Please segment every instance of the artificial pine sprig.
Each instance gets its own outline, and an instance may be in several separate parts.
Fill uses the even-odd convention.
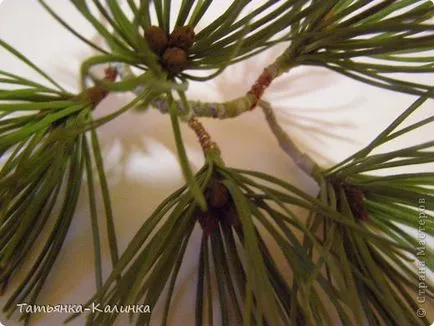
[[[255,325],[259,324],[286,325],[299,324],[320,325],[325,321],[332,324],[332,313],[337,313],[346,326],[351,324],[351,318],[346,309],[346,305],[339,297],[343,294],[328,281],[324,275],[317,275],[313,281],[310,276],[315,270],[316,266],[294,233],[299,230],[313,243],[315,249],[324,254],[326,251],[319,238],[309,231],[301,220],[292,210],[291,206],[295,205],[328,217],[342,227],[360,232],[361,240],[364,236],[380,246],[395,247],[394,243],[365,231],[353,221],[345,221],[340,214],[330,209],[324,204],[287,183],[261,173],[231,169],[225,166],[221,160],[219,150],[199,122],[193,119],[189,124],[197,134],[206,154],[206,165],[194,176],[207,202],[207,210],[202,210],[195,201],[193,192],[185,185],[167,198],[146,221],[130,243],[102,288],[87,302],[88,306],[96,302],[103,307],[116,305],[120,307],[133,304],[156,305],[160,302],[164,303],[164,318],[160,323],[165,326],[170,318],[171,304],[175,285],[185,252],[195,227],[199,225],[202,232],[202,243],[198,261],[198,273],[196,307],[196,326],[212,322],[207,312],[212,315],[213,298],[217,297],[220,310],[221,322],[225,325]],[[88,317],[87,325],[112,325],[118,317],[117,311],[111,314],[96,312]],[[269,250],[270,243],[263,237],[268,233],[284,258],[279,264]],[[139,314],[136,321],[137,325],[149,324],[153,314]],[[336,311],[324,306],[320,299],[322,290],[327,294]],[[286,268],[290,270],[292,280],[281,270]],[[211,282],[211,275],[217,278],[217,288]],[[168,289],[167,295],[162,295],[164,289]]]
[[[426,0],[345,1],[267,1],[244,15],[243,10],[250,0],[232,1],[225,12],[201,29],[199,25],[212,1],[183,0],[176,16],[172,17],[172,1],[127,1],[126,9],[114,0],[72,0],[75,7],[103,38],[107,45],[100,47],[82,35],[53,11],[43,0],[38,0],[65,28],[101,53],[84,61],[81,67],[82,94],[71,94],[20,53],[0,39],[0,45],[44,77],[52,86],[48,87],[0,69],[0,83],[7,86],[0,93],[0,157],[7,157],[0,174],[0,281],[6,286],[21,264],[30,258],[28,252],[40,240],[45,245],[25,278],[12,295],[4,309],[9,317],[21,301],[35,303],[61,248],[73,216],[83,176],[87,176],[95,257],[96,294],[88,303],[97,302],[103,305],[142,303],[153,306],[165,299],[163,326],[169,322],[175,286],[188,244],[196,227],[202,230],[202,242],[199,256],[196,307],[196,325],[212,322],[214,297],[219,305],[223,325],[332,325],[336,315],[344,325],[363,324],[420,325],[429,321],[416,316],[417,303],[401,284],[416,289],[418,276],[411,264],[418,255],[418,238],[402,229],[402,225],[418,231],[418,201],[422,196],[427,203],[434,198],[432,173],[405,173],[380,176],[368,172],[412,165],[433,163],[432,141],[383,154],[371,154],[372,149],[434,121],[432,117],[396,131],[396,127],[432,94],[432,85],[413,82],[397,73],[433,73],[433,4]],[[321,170],[311,158],[301,152],[279,125],[269,105],[261,99],[268,86],[282,74],[299,65],[318,65],[378,87],[423,96],[367,147],[329,170]],[[109,194],[101,154],[95,129],[133,107],[151,104],[170,116],[180,163],[187,184],[164,201],[144,224],[119,260]],[[257,172],[232,169],[224,165],[217,148],[194,116],[232,118],[252,109],[258,104],[263,107],[266,118],[281,146],[306,173],[315,176],[321,188],[318,198],[314,198],[282,180]],[[262,72],[247,94],[226,103],[206,103],[189,101],[185,94],[189,80],[205,81],[214,78],[232,64],[244,60],[280,42],[290,42],[288,48]],[[106,282],[102,279],[100,233],[95,204],[95,184],[92,173],[93,162],[97,169],[105,206],[113,270]],[[204,167],[195,175],[191,171],[179,127],[180,119],[185,119],[197,134],[207,157]],[[138,97],[114,113],[94,121],[91,113],[109,91],[134,91]],[[136,76],[131,73],[100,79],[93,75],[93,68],[103,64],[114,65],[130,72],[132,67],[141,72]],[[88,325],[112,325],[119,315],[97,313],[88,317]],[[283,258],[278,264],[264,236],[269,236]],[[307,224],[294,213],[294,206],[310,212]],[[433,270],[433,252],[428,248],[423,250],[429,269]],[[148,324],[152,315],[138,315],[137,324]],[[428,218],[423,231],[432,236],[434,227]],[[330,300],[333,310],[323,304],[323,294]],[[42,230],[49,230],[46,240],[39,237]],[[60,202],[60,213],[54,214],[56,202]],[[299,241],[294,232],[301,232],[304,238]],[[433,218],[429,206],[425,215]],[[212,283],[213,276],[218,279],[217,286]]]
[[[432,116],[398,129],[431,95],[429,91],[425,96],[419,98],[366,147],[332,168],[325,170],[314,164],[311,158],[301,152],[279,125],[269,103],[261,101],[267,120],[281,147],[306,174],[314,176],[320,186],[319,199],[333,211],[342,214],[342,221],[355,222],[372,235],[391,240],[402,248],[373,242],[366,237],[361,237],[361,232],[338,224],[326,215],[312,212],[307,224],[310,231],[318,236],[325,249],[318,259],[307,286],[321,274],[327,275],[329,280],[341,290],[348,289],[344,301],[352,305],[353,316],[359,325],[367,321],[370,325],[382,322],[386,324],[411,324],[420,325],[428,323],[426,316],[418,316],[416,312],[422,303],[413,293],[424,291],[427,301],[434,299],[432,289],[432,281],[420,271],[434,271],[434,253],[428,243],[428,239],[434,236],[433,209],[429,204],[434,198],[433,175],[429,172],[411,173],[405,172],[404,168],[414,164],[426,169],[434,163],[432,149],[434,143],[430,141],[405,148],[379,154],[370,153],[385,144],[409,135],[421,128],[431,125],[434,121]],[[305,236],[304,245],[311,258],[315,252],[311,240]],[[401,168],[400,172],[395,172],[383,173],[393,168]],[[378,170],[383,171],[381,175],[371,173]],[[427,284],[421,291],[420,282]]]
[[[102,278],[99,229],[94,202],[95,188],[91,174],[94,159],[98,171],[106,213],[109,243],[113,264],[117,261],[117,247],[109,196],[96,132],[92,129],[90,143],[85,134],[76,132],[82,125],[92,122],[92,111],[107,94],[106,90],[98,86],[91,87],[77,95],[69,93],[53,82],[61,90],[56,90],[13,74],[2,72],[5,77],[0,81],[6,88],[2,91],[0,101],[0,111],[2,115],[0,134],[0,146],[1,156],[5,156],[6,160],[0,171],[0,282],[4,291],[9,283],[25,262],[31,262],[31,267],[2,310],[10,317],[17,307],[17,303],[25,301],[31,304],[35,303],[60,252],[73,218],[85,171],[87,171],[95,252],[95,269],[97,286],[101,286]],[[51,82],[51,78],[6,42],[1,41],[0,45]],[[106,71],[106,79],[115,80],[117,72],[109,67]],[[56,134],[71,131],[71,137],[57,139]],[[21,316],[28,325],[31,314]],[[42,250],[34,250],[37,244],[42,244]],[[30,258],[36,254],[36,259]]]
[[[370,324],[384,323],[388,325],[427,325],[430,321],[424,316],[418,316],[416,312],[420,305],[413,293],[418,293],[420,281],[419,268],[434,271],[434,253],[428,244],[427,239],[434,236],[433,209],[430,204],[434,199],[433,175],[429,172],[420,173],[403,171],[380,175],[371,173],[378,170],[386,171],[391,168],[404,168],[415,163],[422,166],[434,163],[433,145],[432,141],[380,154],[370,154],[373,150],[400,137],[405,136],[422,127],[434,123],[433,116],[399,129],[398,127],[430,97],[429,93],[415,102],[375,139],[366,147],[343,162],[325,171],[317,170],[316,176],[321,188],[319,197],[331,208],[341,213],[347,220],[356,222],[368,231],[411,249],[405,252],[386,246],[380,246],[361,238],[358,233],[349,229],[338,227],[321,214],[314,215],[311,220],[310,231],[322,234],[323,243],[329,243],[328,253],[318,260],[317,274],[325,268],[328,278],[340,289],[349,288],[357,292],[348,292],[348,299],[352,304],[359,324],[366,321]],[[434,300],[431,280],[427,275],[424,281],[428,286],[426,293],[426,300]]]
[[[151,70],[155,73],[161,72],[161,67],[158,61],[158,56],[145,41],[145,34],[152,26],[157,26],[168,36],[178,27],[187,26],[195,31],[195,42],[188,50],[188,61],[187,70],[217,70],[221,72],[222,68],[265,50],[277,43],[285,40],[286,33],[278,34],[287,29],[293,21],[297,21],[302,16],[293,8],[303,1],[292,1],[281,3],[270,1],[253,9],[249,14],[242,13],[243,9],[249,4],[250,0],[234,1],[227,8],[216,20],[198,30],[198,24],[209,8],[211,1],[183,1],[176,16],[175,25],[171,26],[171,1],[156,1],[153,7],[150,1],[141,1],[139,7],[132,1],[128,1],[129,7],[128,13],[123,11],[117,1],[92,1],[96,7],[92,8],[83,0],[74,0],[73,2],[78,11],[92,24],[99,34],[103,36],[110,50],[102,49],[83,36],[53,11],[44,1],[38,1],[48,10],[51,15],[70,31],[95,49],[104,53],[101,57],[115,55],[119,61],[136,67],[143,70]],[[182,79],[204,80],[213,78],[217,75],[213,72],[207,77],[183,73],[178,74]],[[102,24],[92,9],[103,17],[108,23],[108,27]],[[155,10],[157,21],[152,20],[151,10]],[[245,39],[243,45],[239,47],[240,37]]]
[[[167,284],[171,284],[166,303],[167,318],[170,312],[170,301],[173,294],[173,287],[189,239],[195,225],[200,224],[203,230],[204,252],[201,256],[201,264],[207,264],[205,273],[209,274],[210,261],[204,262],[204,255],[214,260],[219,279],[218,293],[223,321],[230,322],[234,318],[241,324],[245,317],[245,325],[250,325],[254,307],[253,300],[247,310],[243,310],[243,298],[255,294],[257,308],[260,316],[266,315],[268,320],[277,320],[282,313],[275,302],[280,297],[268,291],[279,291],[281,295],[286,289],[268,284],[264,257],[258,260],[259,247],[254,230],[241,228],[244,223],[252,226],[249,215],[247,220],[243,221],[244,216],[238,216],[235,204],[238,200],[246,200],[238,188],[227,179],[220,176],[215,161],[209,157],[207,165],[196,175],[197,182],[207,194],[209,207],[212,211],[203,212],[196,205],[191,193],[186,186],[177,191],[161,204],[139,231],[123,255],[101,291],[92,298],[92,302],[100,302],[102,306],[115,304],[122,305],[137,303],[155,305],[160,298],[160,294]],[[241,234],[248,234],[248,242],[245,246],[250,264],[256,264],[248,270],[244,267],[235,247],[235,240],[232,228],[237,228]],[[116,314],[97,314],[89,318],[88,324],[101,324],[111,325],[117,316]],[[223,251],[223,245],[228,240],[235,251],[231,252],[232,258],[230,268],[237,268],[235,275],[229,274],[229,262]],[[137,325],[147,324],[151,316],[146,313],[137,318]],[[234,316],[228,311],[227,294],[235,307]],[[201,322],[203,311],[197,308],[197,320]],[[234,193],[235,199],[229,199],[228,188]],[[276,281],[285,282],[285,278],[274,275]],[[197,300],[199,308],[202,304],[202,292]],[[277,266],[270,266],[271,270],[278,274]],[[209,277],[206,286],[211,286]],[[198,289],[203,288],[199,280]],[[246,279],[249,286],[245,289]],[[200,278],[205,277],[203,273]]]
[[[330,1],[324,6],[317,2],[312,2],[311,6],[313,11],[310,17],[302,22],[298,29],[292,31],[294,39],[289,51],[297,64],[302,64],[322,66],[352,78],[378,87],[411,94],[424,95],[432,85],[413,82],[399,77],[395,77],[397,73],[426,73],[433,72],[433,67],[434,58],[429,52],[433,50],[434,39],[432,18],[434,14],[434,5],[431,1],[421,0],[417,1],[396,0],[372,2],[360,1],[336,1]],[[427,52],[428,56],[420,56],[422,52]]]
[[[393,76],[401,72],[425,73],[432,72],[433,56],[419,56],[423,52],[433,50],[432,17],[434,7],[431,1],[386,0],[375,3],[360,1],[331,1],[325,6],[315,1],[269,1],[244,16],[240,13],[249,1],[234,1],[225,12],[213,22],[199,31],[195,29],[197,23],[206,12],[210,1],[182,1],[174,27],[170,26],[170,15],[171,1],[159,2],[154,6],[144,0],[139,6],[128,0],[130,15],[123,13],[116,1],[94,1],[96,9],[107,21],[111,29],[100,23],[84,0],[74,1],[76,7],[104,38],[109,48],[103,55],[92,58],[83,64],[82,78],[86,78],[92,65],[106,62],[117,62],[141,68],[145,73],[137,77],[129,77],[127,84],[106,83],[103,87],[114,90],[132,90],[141,83],[150,89],[166,81],[167,73],[164,58],[159,60],[159,51],[152,50],[152,44],[159,43],[166,44],[171,50],[169,36],[178,28],[184,26],[194,30],[194,40],[188,48],[188,55],[185,69],[216,69],[219,74],[231,63],[241,61],[279,42],[291,41],[291,45],[273,64],[266,68],[246,95],[226,103],[208,105],[199,102],[192,106],[198,116],[232,117],[255,107],[265,90],[274,79],[297,65],[319,65],[372,85],[400,92],[423,95],[430,86]],[[58,16],[44,1],[40,0],[41,4],[60,22],[77,36],[101,52],[100,48],[89,41]],[[211,73],[208,77],[196,76],[184,73],[182,68],[180,73],[174,75],[184,80],[204,80],[216,77],[216,73]],[[146,32],[158,26],[159,33],[151,33],[154,37],[152,42],[146,41]],[[157,21],[152,23],[150,10],[156,10]],[[155,97],[165,94],[163,90],[155,93]]]
[[[193,175],[192,171],[190,167],[182,139],[179,123],[178,117],[178,113],[175,108],[173,98],[171,94],[168,94],[169,100],[169,111],[176,144],[179,161],[185,178],[188,184],[189,188],[192,192],[197,202],[202,209],[206,209],[206,202],[200,189]],[[181,94],[185,99],[185,94]]]
[[[432,19],[434,12],[434,6],[431,1],[423,0],[417,1],[380,1],[374,4],[364,1],[329,1],[326,6],[314,1],[300,3],[294,2],[293,14],[299,12],[289,26],[288,37],[292,44],[275,61],[264,70],[246,95],[224,103],[211,103],[195,102],[191,103],[195,115],[222,118],[231,118],[254,108],[260,101],[264,92],[276,78],[295,67],[303,65],[321,66],[357,80],[379,87],[399,92],[420,95],[424,95],[431,85],[413,82],[407,75],[395,77],[398,73],[432,73],[434,58],[429,51],[433,51],[434,40]],[[166,107],[163,97],[152,103],[163,113]],[[182,105],[178,105],[180,113],[186,110]],[[425,51],[427,55],[421,55]],[[243,42],[248,43],[247,39]]]

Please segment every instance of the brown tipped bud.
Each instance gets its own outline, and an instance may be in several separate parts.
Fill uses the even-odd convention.
[[[235,207],[232,203],[224,212],[224,220],[227,224],[232,226],[236,228],[240,226],[241,224],[241,222]]]
[[[108,92],[108,91],[99,86],[93,86],[87,90],[87,97],[94,108],[107,96]]]
[[[217,212],[210,210],[212,211],[203,212],[199,212],[198,210],[196,217],[203,230],[206,236],[207,235],[214,232],[214,230],[218,229],[218,216]]]
[[[211,183],[209,187],[208,194],[208,202],[211,207],[216,208],[221,208],[227,204],[230,198],[229,193],[225,186],[219,182],[216,181]]]
[[[361,190],[354,186],[349,185],[345,185],[344,187],[351,210],[354,216],[355,217],[359,220],[365,221],[369,219],[369,217],[366,209],[364,203],[364,194]]]
[[[105,75],[104,78],[105,79],[109,81],[115,81],[118,75],[118,73],[117,69],[112,67],[109,67],[104,70]]]
[[[166,48],[168,44],[168,37],[167,35],[160,27],[156,26],[151,26],[145,29],[145,38],[149,45],[152,50],[158,54],[162,53]]]
[[[187,55],[187,54],[183,49],[175,47],[170,47],[172,48],[167,48],[164,53],[162,58],[162,62],[164,66],[170,73],[175,74],[179,73],[180,72],[186,67],[188,62]]]
[[[193,28],[189,26],[176,26],[170,35],[169,42],[169,46],[174,47],[178,47],[187,50],[192,46],[195,40],[195,34]]]

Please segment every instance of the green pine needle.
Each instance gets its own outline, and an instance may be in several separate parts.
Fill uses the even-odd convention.
[[[427,269],[433,271],[434,252],[420,240],[420,231],[427,237],[434,237],[433,208],[429,205],[434,199],[434,186],[432,173],[396,173],[378,176],[369,172],[381,169],[386,170],[391,167],[405,167],[411,164],[434,164],[433,142],[417,145],[402,149],[380,154],[369,154],[374,150],[395,139],[408,134],[421,127],[426,126],[434,121],[425,119],[399,130],[400,125],[426,101],[429,93],[417,100],[374,140],[366,147],[326,172],[319,172],[317,177],[321,185],[320,196],[324,202],[373,234],[412,249],[405,252],[387,245],[375,244],[360,237],[360,234],[347,229],[339,228],[332,235],[329,230],[323,232],[323,243],[333,243],[321,262],[329,272],[329,279],[338,281],[343,275],[344,279],[339,288],[356,288],[358,293],[350,297],[353,309],[359,312],[358,319],[361,323],[366,317],[371,324],[380,319],[384,324],[398,324],[425,325],[429,323],[428,319],[418,317],[415,312],[419,307],[414,295],[407,290],[417,291],[420,280],[417,271],[417,262],[421,261]],[[317,215],[314,231],[320,231],[322,224],[325,231],[337,227],[323,218],[327,216]],[[428,288],[427,296],[434,298],[431,281],[427,279]],[[344,274],[335,264],[347,266]],[[422,216],[420,210],[421,204],[424,209]],[[402,227],[411,228],[410,232]]]
[[[178,11],[171,0],[139,1],[127,0],[124,7],[116,0],[72,0],[74,7],[102,38],[105,44],[97,45],[61,17],[43,0],[38,0],[42,7],[65,28],[99,53],[85,60],[80,69],[81,94],[71,94],[31,60],[4,40],[0,40],[0,47],[43,78],[40,83],[0,69],[0,158],[5,159],[0,171],[0,284],[5,291],[23,264],[30,264],[30,271],[20,280],[3,309],[8,318],[16,311],[18,302],[37,303],[67,236],[82,187],[87,185],[94,254],[96,294],[85,304],[118,305],[141,304],[153,306],[163,303],[164,318],[156,323],[170,325],[177,282],[190,241],[198,231],[202,239],[198,255],[195,315],[195,325],[213,325],[216,304],[222,325],[333,325],[336,318],[344,325],[428,325],[430,320],[415,315],[419,305],[413,293],[418,287],[417,261],[434,272],[434,251],[422,245],[418,232],[433,237],[434,173],[405,171],[410,165],[420,170],[434,163],[433,141],[425,140],[397,150],[382,151],[382,146],[434,124],[433,115],[402,128],[403,122],[434,96],[433,85],[412,81],[407,74],[432,74],[434,70],[433,2],[427,0],[331,1],[267,1],[252,5],[250,0],[229,1],[220,14],[207,24],[203,23],[211,8],[212,0],[181,0]],[[205,165],[196,175],[192,172],[181,133],[180,116],[188,120],[196,114],[186,94],[190,81],[206,81],[214,78],[231,65],[245,60],[281,42],[288,47],[263,73],[247,95],[221,105],[203,103],[207,116],[234,117],[253,108],[273,79],[295,67],[303,65],[320,66],[376,87],[419,96],[414,103],[363,149],[328,170],[316,168],[312,175],[319,184],[320,192],[315,198],[283,180],[263,173],[226,167],[218,151],[205,148]],[[146,107],[156,99],[167,106],[179,160],[186,183],[160,204],[137,232],[123,253],[118,253],[115,221],[97,128],[137,106]],[[134,92],[136,97],[113,113],[94,120],[93,111],[108,92]],[[103,279],[101,229],[96,204],[98,186],[102,195],[112,269],[107,279]],[[120,314],[95,313],[88,316],[86,325],[113,325]],[[101,79],[94,75],[95,68],[102,65],[118,70],[119,76]],[[156,318],[151,314],[131,315],[129,319],[139,325],[147,325]],[[434,298],[432,279],[428,281],[427,297]],[[23,323],[30,324],[30,314],[22,314]],[[180,102],[172,97],[177,92]]]

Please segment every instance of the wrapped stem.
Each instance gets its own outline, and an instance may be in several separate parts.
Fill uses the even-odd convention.
[[[273,111],[271,105],[267,102],[261,100],[259,104],[263,111],[269,126],[278,141],[279,145],[283,151],[287,154],[293,159],[295,164],[303,171],[311,176],[317,166],[315,162],[306,154],[300,151],[300,150],[294,143],[289,136],[279,124]]]
[[[220,154],[220,150],[218,146],[211,138],[211,137],[200,122],[195,118],[191,118],[188,122],[188,124],[193,130],[196,134],[198,138],[202,148],[205,154],[206,153],[212,151],[214,151]]]

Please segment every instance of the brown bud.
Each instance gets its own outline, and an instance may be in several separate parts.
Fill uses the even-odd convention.
[[[117,69],[112,67],[109,67],[104,70],[104,75],[105,73],[104,79],[110,81],[115,81],[117,77],[118,73]]]
[[[213,233],[214,230],[218,229],[218,216],[217,212],[210,210],[211,211],[203,212],[197,212],[197,213],[196,217],[203,230],[203,232],[207,235],[211,233]]]
[[[186,67],[188,62],[187,55],[187,54],[183,49],[175,47],[171,47],[166,49],[163,55],[162,60],[163,64],[168,71],[173,74],[176,74],[180,72]]]
[[[344,188],[349,204],[349,205],[354,216],[355,217],[360,220],[365,221],[369,219],[369,217],[366,209],[364,203],[364,194],[361,190],[356,187],[348,185],[345,185]]]
[[[108,92],[108,91],[99,86],[93,86],[87,90],[87,97],[90,101],[91,103],[94,107],[96,106],[107,96]]]
[[[152,50],[158,54],[159,54],[165,50],[168,44],[168,37],[166,33],[160,27],[156,26],[151,26],[145,29],[145,38],[149,45]]]
[[[215,181],[210,184],[209,189],[207,194],[208,196],[208,202],[211,207],[216,208],[221,208],[227,204],[230,198],[229,193],[225,186],[219,182]]]
[[[241,222],[235,207],[232,203],[224,212],[224,219],[225,223],[234,227],[239,227],[241,224]]]
[[[189,26],[176,26],[170,35],[169,42],[169,46],[174,47],[178,47],[187,50],[192,46],[195,40],[195,34],[193,28]]]

